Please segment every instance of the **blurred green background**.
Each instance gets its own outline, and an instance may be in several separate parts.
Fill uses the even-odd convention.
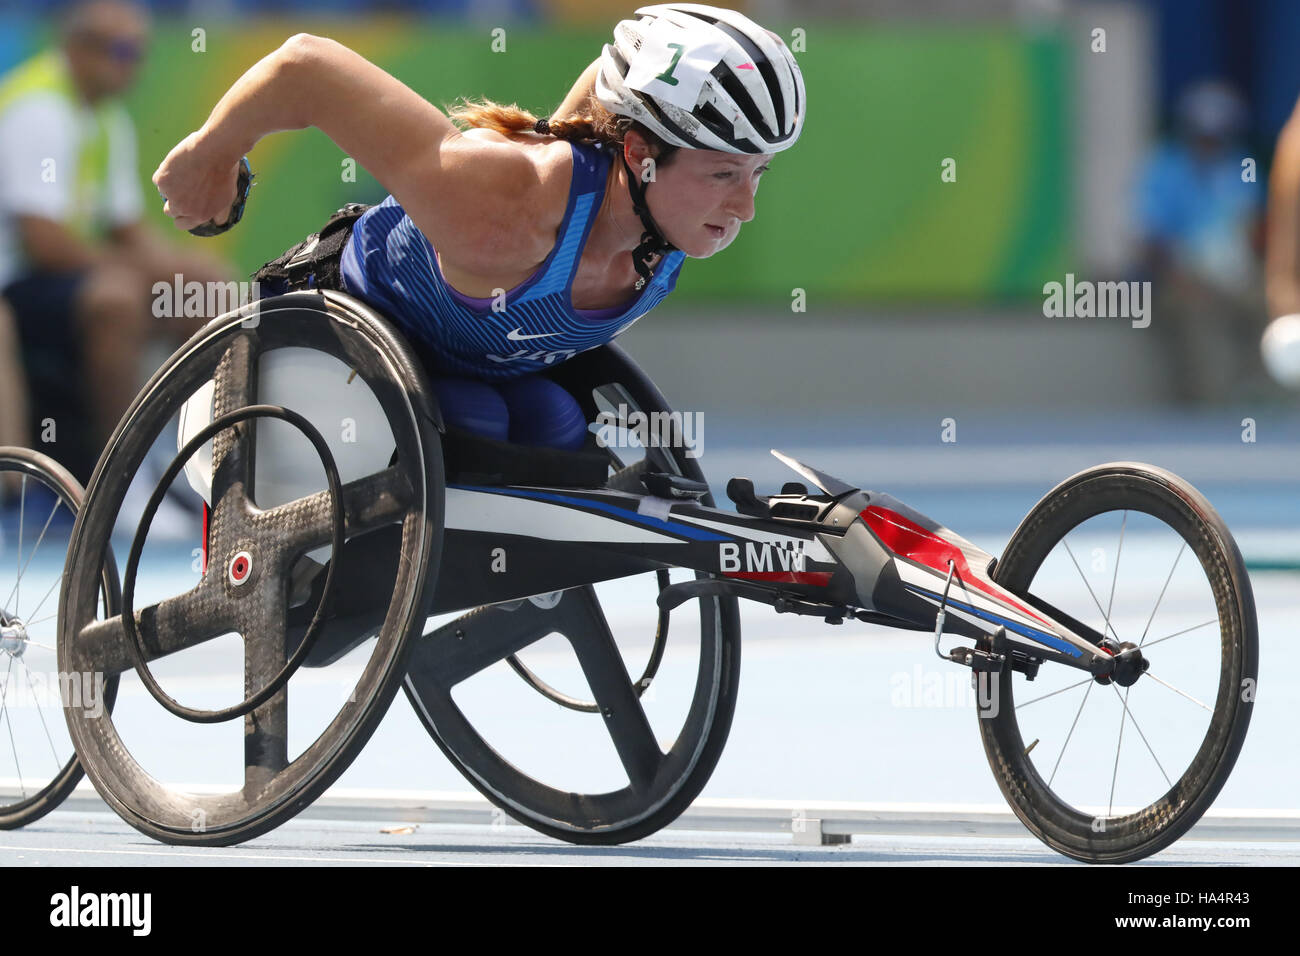
[[[789,303],[793,288],[803,288],[822,303],[879,300],[997,300],[1040,296],[1044,277],[1064,272],[1069,244],[1068,117],[1061,107],[1068,85],[1068,53],[1059,34],[1023,32],[1011,25],[961,29],[900,24],[872,27],[830,22],[803,27],[810,56],[802,57],[811,111],[798,147],[778,155],[758,197],[758,217],[708,266],[687,264],[678,285],[675,303]],[[212,106],[242,72],[296,31],[332,36],[390,72],[441,108],[462,96],[486,96],[548,115],[608,38],[608,27],[542,26],[506,30],[506,53],[494,52],[488,28],[373,17],[347,20],[256,19],[206,26],[206,53],[192,52],[191,24],[163,19],[157,25],[147,61],[126,103],[138,127],[142,181],[152,197],[148,176],[171,147],[203,122]],[[244,222],[215,243],[247,273],[317,229],[334,209],[349,201],[378,202],[386,192],[362,169],[354,182],[343,182],[343,154],[323,133],[311,130],[269,136],[250,155],[258,180]],[[8,46],[19,57],[38,50],[50,33],[39,26]],[[941,181],[942,162],[955,159],[956,182]],[[149,217],[169,226],[158,202]]]

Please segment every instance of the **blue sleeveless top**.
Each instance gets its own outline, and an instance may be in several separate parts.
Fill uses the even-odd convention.
[[[611,156],[600,144],[572,143],[573,171],[567,207],[554,248],[535,274],[505,294],[503,310],[492,311],[493,298],[470,298],[451,288],[442,276],[433,247],[391,195],[357,220],[341,261],[344,289],[382,312],[412,338],[427,346],[434,373],[500,381],[532,373],[611,341],[672,292],[685,254],[679,250],[665,254],[636,299],[627,307],[580,311],[573,307],[569,292],[584,246],[603,200]]]

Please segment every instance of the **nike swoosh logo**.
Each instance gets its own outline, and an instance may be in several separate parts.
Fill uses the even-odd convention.
[[[507,333],[507,338],[512,341],[521,341],[543,337],[551,337],[560,333],[523,334],[521,329],[517,328]]]

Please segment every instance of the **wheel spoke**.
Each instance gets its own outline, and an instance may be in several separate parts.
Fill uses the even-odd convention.
[[[1117,687],[1111,684],[1121,702],[1127,717],[1131,718],[1134,727],[1153,759],[1165,780],[1167,785],[1172,788],[1173,784],[1160,762],[1132,712],[1129,708],[1127,701],[1127,694],[1121,696]]]
[[[58,575],[37,604],[26,616],[31,619],[40,609],[63,580],[63,570]],[[27,624],[29,627],[57,617],[57,611],[43,618],[39,618],[32,620],[28,620]]]
[[[1126,688],[1125,694],[1120,697],[1124,712],[1121,716],[1121,721],[1117,740],[1116,755],[1113,767],[1111,786],[1108,805],[1108,816],[1113,815],[1114,793],[1117,780],[1118,767],[1122,746],[1124,726],[1128,715],[1127,698],[1128,689]],[[1115,690],[1118,696],[1118,689]]]
[[[1189,694],[1177,688],[1165,681],[1155,676],[1149,670],[1144,673],[1143,677],[1148,678],[1178,694],[1210,713],[1213,714],[1213,709]]]
[[[244,717],[244,740],[245,762],[244,793],[252,799],[288,765],[288,729],[287,706],[287,685],[262,705]],[[284,636],[288,609],[283,602],[271,602],[262,608],[242,630],[245,660],[245,698],[249,698],[269,684],[282,669],[287,659]]]
[[[408,670],[445,691],[501,660],[557,631],[563,632],[571,612],[566,606],[567,596],[555,608],[543,609],[526,600],[513,611],[494,605],[475,608],[415,641]]]
[[[26,516],[27,506],[27,475],[22,475],[22,490],[18,494],[18,576],[13,582],[13,607],[18,607],[18,598],[22,596],[22,519]]]
[[[344,515],[345,537],[351,537],[399,521],[409,510],[413,497],[408,479],[401,469],[396,466],[344,484],[340,489]],[[333,536],[333,509],[329,490],[322,491],[280,505],[256,515],[252,520],[254,525],[272,528],[281,536],[289,553],[296,555],[331,543]]]
[[[1118,639],[1118,635],[1109,626],[1109,618],[1091,587],[1066,540],[1062,538],[1061,543],[1065,548],[1080,577],[1099,612],[1103,615],[1105,622],[1103,629],[1103,635],[1107,630]]]
[[[61,499],[56,501],[55,507],[51,511],[26,562],[22,562],[21,558],[22,550],[21,543],[22,535],[23,513],[26,509],[20,507],[20,528],[18,558],[20,565],[17,577],[8,599],[14,603],[6,606],[18,607],[18,590],[22,577],[35,555],[59,507],[62,503]],[[36,608],[29,612],[29,616],[39,610],[39,603]],[[26,474],[24,475],[24,493],[25,489]]]
[[[147,663],[215,638],[232,630],[229,602],[215,601],[205,593],[209,588],[202,582],[193,590],[135,612],[135,622]],[[74,650],[77,660],[93,664],[93,670],[109,676],[129,670],[133,667],[121,614],[110,618],[89,622],[77,635]]]
[[[7,700],[7,696],[14,658],[10,655],[3,687],[0,687],[0,715],[3,715],[8,732],[12,752],[14,756],[15,768],[18,778],[20,791],[23,799],[26,799],[26,792],[21,771],[20,762],[12,729]]]
[[[1093,681],[1091,676],[1080,681],[1024,702],[1015,705],[1016,710],[1029,705],[1078,687]]]
[[[1120,533],[1113,569],[1112,584],[1105,614],[1105,626],[1102,633],[1108,628],[1111,617],[1119,567],[1125,533],[1128,511],[1124,510],[1122,517]]]
[[[55,761],[56,775],[60,772],[62,764],[58,756],[57,750],[45,720],[39,697],[31,680],[30,669],[24,666],[24,673],[43,729],[51,748],[51,751]]]
[[[1210,625],[1218,623],[1218,619],[1216,618],[1197,625],[1181,630],[1149,642],[1144,646],[1149,647],[1153,645],[1180,635],[1188,633]]]
[[[1090,680],[1078,710],[1071,725],[1070,729],[1059,753],[1047,785],[1050,787],[1058,770],[1065,751],[1076,727],[1083,708],[1089,695],[1094,682]]]
[[[634,790],[645,790],[650,786],[664,758],[593,589],[589,585],[566,592],[564,600],[587,605],[590,622],[580,633],[568,635],[617,751]]]
[[[1151,625],[1165,594],[1182,554],[1186,549],[1187,545],[1184,539],[1177,554],[1151,613],[1138,643],[1139,647],[1143,646]]]
[[[214,374],[213,420],[233,411],[255,403],[256,379],[256,358],[253,352],[252,333],[243,333],[232,339]],[[234,485],[242,485],[244,496],[251,498],[253,493],[252,444],[252,421],[243,421],[213,436],[213,459],[212,502],[220,502]]]

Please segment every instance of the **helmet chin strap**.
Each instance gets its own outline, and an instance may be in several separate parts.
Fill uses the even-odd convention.
[[[654,255],[676,251],[676,247],[667,241],[651,215],[645,198],[646,190],[639,177],[628,164],[625,155],[620,155],[627,172],[628,187],[634,210],[645,227],[640,243],[633,251],[634,266],[640,277],[635,287],[640,290],[653,275],[647,261]]]

